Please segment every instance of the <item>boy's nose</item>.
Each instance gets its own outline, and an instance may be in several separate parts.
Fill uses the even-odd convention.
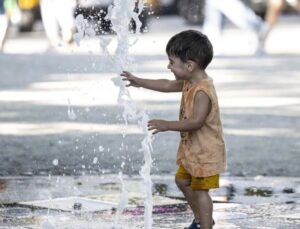
[[[167,68],[170,69],[170,64],[169,65],[168,63]]]

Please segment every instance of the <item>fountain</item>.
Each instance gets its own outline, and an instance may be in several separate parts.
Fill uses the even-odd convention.
[[[145,210],[144,214],[145,226],[146,229],[152,228],[152,208],[153,204],[152,199],[152,183],[150,174],[151,170],[152,160],[151,154],[152,150],[151,141],[152,143],[152,136],[147,129],[147,125],[149,118],[144,111],[141,111],[137,109],[124,83],[121,82],[119,75],[115,81],[120,88],[118,102],[124,107],[123,116],[126,123],[129,121],[136,121],[141,129],[143,130],[144,138],[142,141],[142,146],[141,150],[144,154],[145,163],[140,170],[140,174],[144,180],[145,188]],[[134,12],[135,2],[131,0],[115,0],[108,10],[108,18],[112,21],[113,29],[117,34],[118,43],[114,58],[119,62],[118,65],[119,66],[117,74],[119,74],[122,70],[130,68],[129,64],[130,62],[128,52],[130,46],[129,43],[129,38],[130,32],[128,28],[132,17],[135,21],[137,34],[140,30],[141,24],[138,18],[138,14],[143,8],[143,1],[139,1],[138,12]]]
[[[138,17],[144,6],[144,2],[141,0],[137,3],[132,0],[114,0],[108,9],[106,19],[111,21],[112,25],[112,30],[116,33],[117,39],[117,47],[113,55],[110,55],[107,47],[111,40],[103,38],[100,38],[100,45],[104,53],[112,62],[117,76],[112,79],[115,84],[119,89],[118,103],[123,107],[123,113],[122,115],[126,125],[130,122],[136,122],[143,132],[144,137],[141,143],[141,151],[144,155],[144,164],[140,170],[140,174],[143,179],[145,200],[144,205],[144,224],[146,229],[152,228],[152,211],[153,207],[152,192],[152,182],[150,174],[151,173],[152,159],[151,155],[152,149],[152,134],[147,130],[147,125],[149,118],[145,111],[138,109],[133,101],[127,88],[119,75],[124,70],[130,70],[131,66],[131,59],[129,55],[129,48],[136,42],[136,38],[131,45],[130,43],[131,33],[128,29],[132,19],[135,21],[136,26],[135,31],[138,36],[142,24],[139,20]],[[79,46],[81,38],[87,36],[92,36],[94,35],[86,20],[81,14],[76,17],[77,34],[73,37]],[[128,194],[124,180],[122,171],[119,171],[119,178],[122,188],[121,198],[118,206],[114,228],[118,227],[117,222],[119,216],[125,208],[128,202]],[[75,115],[70,106],[70,101],[68,112],[70,118],[75,119]],[[121,168],[124,168],[124,163],[122,163]],[[124,132],[122,137],[125,137]]]

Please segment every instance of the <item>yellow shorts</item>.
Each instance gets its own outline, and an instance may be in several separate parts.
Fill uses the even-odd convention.
[[[219,174],[213,176],[205,177],[194,177],[189,174],[182,165],[180,165],[176,173],[176,178],[178,179],[191,180],[191,188],[194,190],[206,190],[210,189],[219,188]]]

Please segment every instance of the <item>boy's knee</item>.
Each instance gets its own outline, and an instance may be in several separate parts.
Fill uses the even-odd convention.
[[[203,197],[201,196],[205,196],[209,195],[209,190],[205,189],[201,190],[194,190],[194,191],[197,195]]]
[[[191,180],[183,179],[175,178],[175,182],[178,188],[182,190],[183,189],[190,186],[191,184]]]
[[[194,189],[194,197],[198,199],[198,200],[202,202],[205,201],[203,202],[211,201],[211,197],[209,193],[209,190],[197,190],[195,191]]]

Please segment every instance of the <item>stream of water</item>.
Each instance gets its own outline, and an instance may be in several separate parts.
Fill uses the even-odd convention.
[[[153,208],[152,189],[151,171],[152,163],[152,134],[148,131],[147,126],[149,118],[145,111],[138,109],[129,92],[119,74],[124,70],[132,70],[132,59],[129,54],[130,47],[137,41],[142,24],[138,17],[144,7],[144,3],[142,0],[137,3],[132,0],[114,0],[108,9],[108,11],[105,19],[110,20],[112,24],[112,30],[116,33],[117,41],[117,48],[111,56],[107,48],[111,41],[111,39],[100,37],[100,46],[102,49],[104,55],[111,60],[112,67],[117,75],[116,77],[112,79],[115,84],[119,89],[118,103],[123,107],[123,113],[122,115],[126,125],[130,122],[135,122],[142,130],[144,134],[144,137],[141,143],[140,153],[143,153],[144,157],[144,163],[140,170],[140,174],[143,179],[143,183],[145,200],[144,205],[145,209],[144,214],[145,228],[148,229],[152,228],[152,212]],[[76,22],[77,32],[74,36],[75,41],[79,46],[81,39],[87,36],[93,36],[95,35],[86,19],[81,15],[76,16]],[[119,178],[121,185],[121,198],[118,207],[115,222],[113,228],[118,228],[122,227],[118,223],[118,218],[128,203],[128,192],[126,188],[126,183],[123,178],[123,174],[121,170],[119,173]],[[134,20],[136,27],[135,34],[129,30],[130,24]],[[75,115],[70,105],[70,100],[69,103],[68,114],[73,120]],[[120,168],[124,167],[124,161]],[[124,133],[123,135],[124,139],[126,137]]]

